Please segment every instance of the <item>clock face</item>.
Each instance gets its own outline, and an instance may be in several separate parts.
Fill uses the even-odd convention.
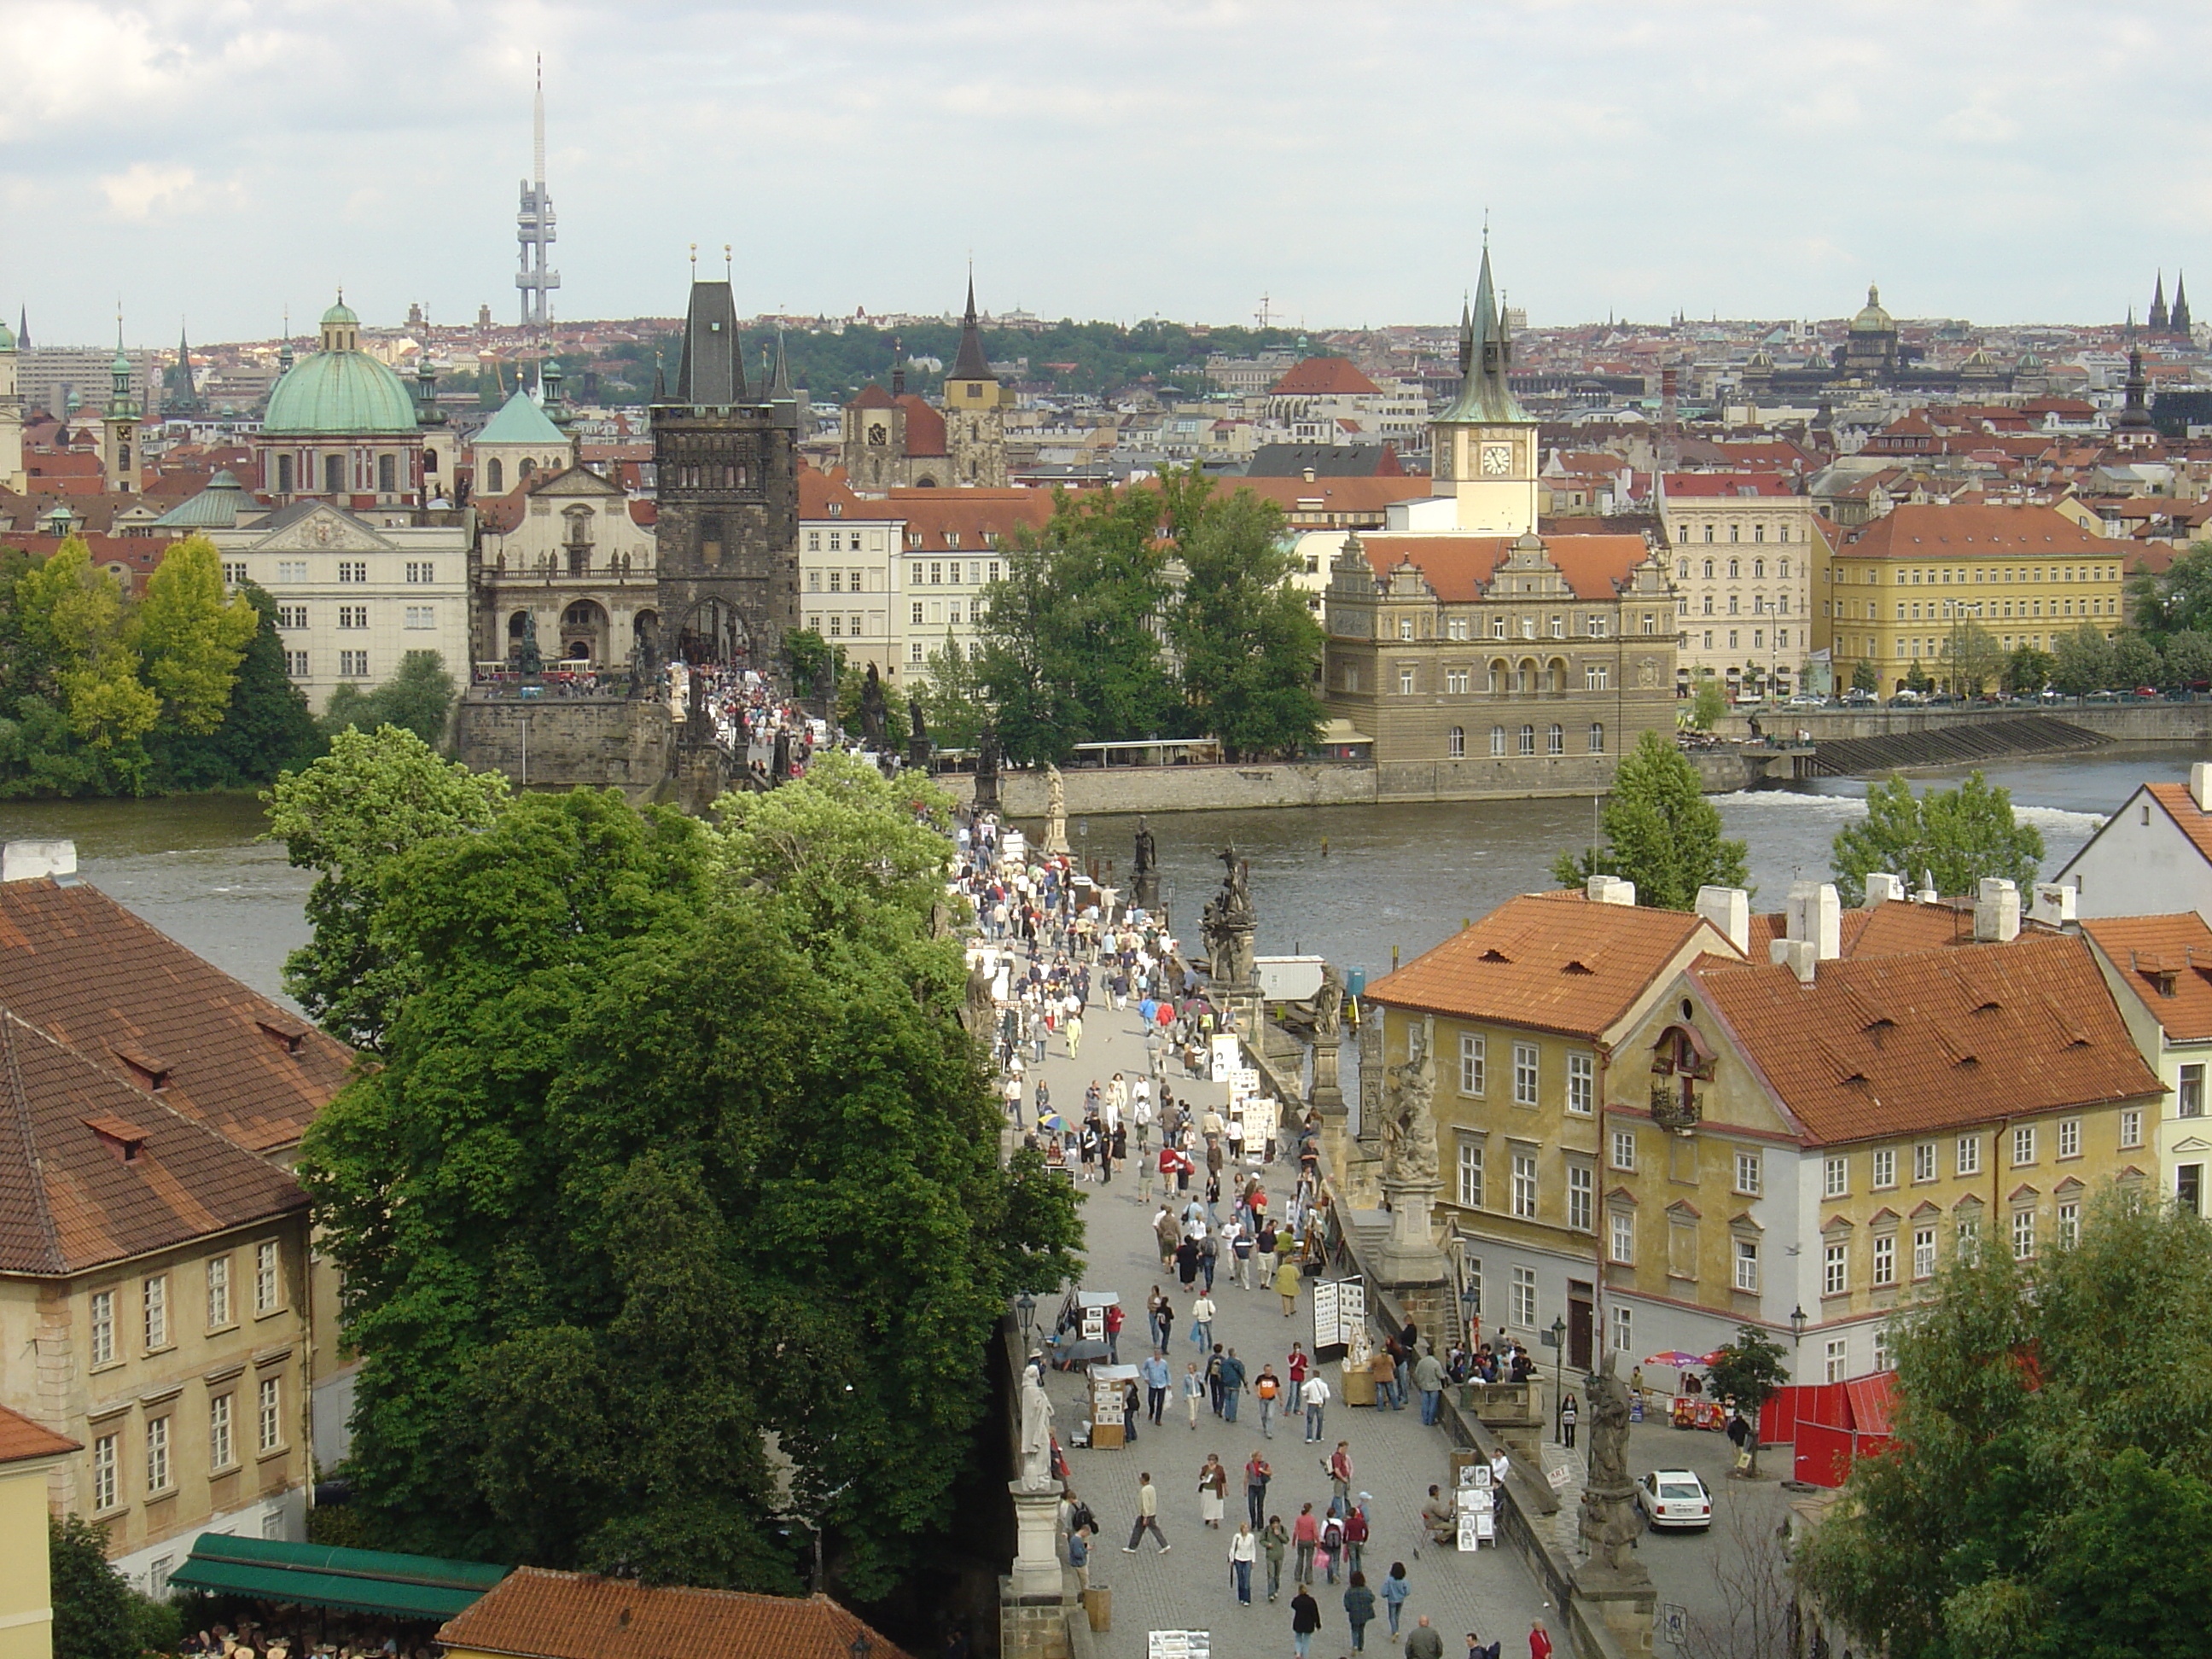
[[[1481,470],[1486,476],[1503,476],[1511,470],[1513,453],[1510,444],[1492,443],[1482,446],[1480,459]]]

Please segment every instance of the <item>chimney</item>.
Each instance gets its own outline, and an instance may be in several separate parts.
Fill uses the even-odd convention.
[[[2030,917],[2038,923],[2057,927],[2070,925],[2076,921],[2076,890],[2071,886],[2057,883],[2038,883],[2033,885]]]
[[[1937,902],[1939,895],[1931,870],[1924,870],[1921,886],[1916,896],[1916,902],[1923,904],[1932,904]]]
[[[1819,957],[1815,945],[1811,941],[1789,939],[1770,941],[1770,964],[1788,966],[1801,983],[1809,985],[1814,981]]]
[[[1616,877],[1601,874],[1590,876],[1586,884],[1586,896],[1590,902],[1633,907],[1636,902],[1636,890],[1633,883]]]
[[[1749,894],[1743,889],[1707,885],[1699,888],[1695,904],[1696,914],[1713,926],[1741,955],[1749,956]]]
[[[1789,939],[1814,945],[1817,960],[1835,960],[1840,957],[1840,901],[1834,884],[1800,881],[1792,884],[1787,901],[1785,937]]]
[[[1904,902],[1907,896],[1905,883],[1899,876],[1884,872],[1868,874],[1864,882],[1866,902],[1869,907],[1885,902]]]
[[[75,874],[77,866],[74,840],[22,841],[10,841],[0,846],[0,884]]]
[[[1977,942],[2010,942],[2017,937],[2021,926],[2021,908],[2017,884],[2007,878],[1985,878],[1979,882],[1974,913],[1974,937]]]
[[[2212,811],[2212,763],[2197,762],[2191,763],[2189,783],[2190,795],[2200,811]]]

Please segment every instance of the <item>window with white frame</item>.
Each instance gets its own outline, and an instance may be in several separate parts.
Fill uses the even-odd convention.
[[[1893,1188],[1897,1185],[1896,1172],[1896,1154],[1893,1149],[1878,1149],[1870,1155],[1870,1179],[1872,1188],[1878,1190]]]
[[[155,1275],[147,1278],[143,1284],[143,1333],[145,1350],[151,1352],[169,1346],[169,1329],[167,1275]]]
[[[1539,1050],[1536,1044],[1516,1042],[1513,1046],[1514,1084],[1514,1101],[1516,1104],[1534,1106],[1537,1103],[1539,1072]]]
[[[1848,1291],[1848,1244],[1844,1243],[1832,1243],[1824,1245],[1823,1265],[1823,1296],[1842,1296]]]
[[[2014,1209],[2011,1214],[2010,1241],[2013,1257],[2019,1261],[2033,1259],[2035,1252],[2036,1215],[2032,1206]]]
[[[280,1377],[272,1376],[259,1379],[258,1392],[258,1436],[259,1451],[265,1453],[276,1450],[282,1445],[282,1385]]]
[[[1614,1130],[1611,1137],[1611,1164],[1616,1170],[1633,1171],[1637,1166],[1637,1141],[1635,1133],[1631,1130]]]
[[[1632,1211],[1613,1210],[1610,1216],[1610,1259],[1616,1263],[1632,1264],[1635,1259],[1635,1217]]]
[[[1484,1202],[1483,1145],[1472,1139],[1462,1139],[1458,1147],[1458,1203],[1464,1207],[1480,1210]]]
[[[119,1434],[112,1432],[94,1437],[92,1462],[92,1506],[95,1512],[113,1509],[119,1504],[118,1480]]]
[[[435,608],[429,605],[408,605],[404,608],[404,627],[409,630],[428,630],[435,628]]]
[[[1823,1163],[1823,1197],[1830,1199],[1848,1196],[1848,1159],[1843,1157],[1826,1157]]]
[[[307,562],[303,561],[290,561],[280,560],[277,563],[277,580],[281,583],[304,583],[308,580]]]
[[[293,679],[309,678],[309,653],[303,650],[285,650],[284,654],[287,675]]]
[[[1566,1108],[1570,1113],[1585,1116],[1593,1115],[1595,1098],[1595,1061],[1593,1054],[1577,1051],[1568,1055]]]
[[[308,608],[305,604],[281,604],[276,606],[276,627],[283,630],[295,630],[304,629],[309,626]]]
[[[1759,1289],[1759,1266],[1758,1245],[1755,1240],[1737,1238],[1733,1241],[1733,1285],[1736,1291],[1756,1294]]]
[[[1525,1218],[1534,1218],[1538,1212],[1538,1192],[1537,1157],[1534,1152],[1516,1150],[1512,1153],[1512,1212],[1515,1216]]]
[[[368,664],[368,653],[364,650],[340,650],[339,654],[339,677],[343,678],[359,678],[368,677],[369,672]]]
[[[1913,1181],[1917,1183],[1933,1182],[1936,1177],[1936,1145],[1932,1142],[1917,1143],[1913,1149]]]
[[[1537,1322],[1536,1272],[1531,1267],[1517,1267],[1513,1269],[1511,1320],[1516,1326],[1524,1328],[1534,1328]]]
[[[1735,1193],[1755,1197],[1762,1192],[1763,1155],[1759,1150],[1739,1150],[1735,1154]]]
[[[146,1470],[147,1489],[149,1494],[164,1492],[171,1487],[173,1477],[170,1438],[170,1419],[167,1414],[148,1419],[146,1425]]]
[[[2032,1165],[2036,1163],[2037,1136],[2035,1125],[2019,1125],[2013,1128],[2011,1140],[2011,1164],[2015,1168]]]
[[[1610,1304],[1611,1325],[1610,1350],[1618,1353],[1632,1353],[1634,1348],[1632,1312],[1629,1304],[1616,1301]]]
[[[1888,1328],[1886,1325],[1876,1328],[1873,1339],[1874,1369],[1878,1372],[1889,1370],[1893,1368],[1893,1340]]]
[[[2061,1120],[2057,1127],[2057,1157],[2062,1159],[2079,1158],[2081,1151],[2081,1126],[2079,1119]]]
[[[1481,1034],[1462,1033],[1459,1038],[1460,1093],[1478,1097],[1484,1094],[1486,1082],[1486,1037]]]
[[[1955,1150],[1955,1174],[1961,1176],[1978,1174],[1981,1165],[1981,1142],[1978,1136],[1962,1136],[1957,1139]]]
[[[2142,1145],[2142,1114],[2139,1109],[2124,1109],[2119,1114],[2119,1146],[2124,1149],[2140,1148]]]
[[[404,567],[404,580],[410,584],[431,584],[435,582],[434,562],[428,561],[408,561]]]
[[[1931,1225],[1915,1228],[1912,1239],[1911,1275],[1916,1282],[1928,1279],[1933,1277],[1936,1268],[1936,1231]]]
[[[1831,1339],[1825,1344],[1824,1362],[1824,1382],[1833,1383],[1846,1381],[1848,1372],[1847,1343],[1844,1339]]]
[[[1893,1285],[1896,1281],[1896,1239],[1893,1234],[1875,1235],[1872,1241],[1872,1283],[1877,1286]]]
[[[2184,1117],[2198,1117],[2203,1115],[2205,1065],[2200,1061],[2179,1066],[2176,1098],[2177,1116]]]
[[[2067,1201],[2058,1204],[2056,1213],[2057,1241],[2061,1246],[2070,1247],[2079,1242],[2080,1228],[2080,1206],[2077,1202]]]
[[[210,1468],[217,1472],[230,1466],[234,1460],[234,1447],[233,1442],[233,1397],[228,1392],[212,1396],[210,1402]]]
[[[337,580],[343,584],[366,584],[368,578],[368,567],[365,561],[342,561],[337,563]]]
[[[95,1369],[113,1363],[115,1359],[115,1294],[112,1290],[93,1292],[89,1298],[89,1320],[90,1364]]]
[[[223,562],[222,565],[222,579],[227,585],[234,586],[244,584],[248,579],[247,566],[242,562]]]
[[[1571,1231],[1587,1232],[1594,1231],[1594,1205],[1595,1172],[1589,1165],[1571,1163],[1567,1171],[1568,1225]]]
[[[1416,684],[1416,671],[1412,665],[1401,665],[1398,672],[1398,690],[1401,696],[1414,695]]]
[[[276,1310],[281,1304],[280,1255],[278,1243],[274,1241],[264,1241],[256,1245],[254,1292],[256,1314],[264,1314]]]

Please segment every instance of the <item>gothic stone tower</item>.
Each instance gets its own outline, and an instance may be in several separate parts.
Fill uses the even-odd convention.
[[[658,491],[658,591],[661,648],[696,662],[772,669],[785,631],[796,627],[799,602],[795,432],[787,408],[748,398],[731,286],[727,282],[693,282],[673,393],[656,395],[652,416]]]
[[[1007,484],[1001,386],[990,368],[981,345],[971,276],[969,279],[961,340],[956,362],[945,383],[943,410],[952,483],[969,486],[1002,488]]]

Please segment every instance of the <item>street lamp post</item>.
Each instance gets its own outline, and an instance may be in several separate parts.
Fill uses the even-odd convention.
[[[1802,1338],[1809,1318],[1800,1304],[1794,1306],[1789,1319],[1793,1336],[1793,1351],[1792,1379],[1796,1381],[1798,1362],[1798,1352],[1802,1346]]]
[[[1551,1330],[1555,1352],[1554,1441],[1559,1442],[1563,1431],[1565,1336],[1567,1332],[1564,1317],[1556,1316]]]
[[[1037,1303],[1033,1294],[1024,1291],[1015,1302],[1024,1344],[1024,1353],[1025,1359],[1030,1347]]]

